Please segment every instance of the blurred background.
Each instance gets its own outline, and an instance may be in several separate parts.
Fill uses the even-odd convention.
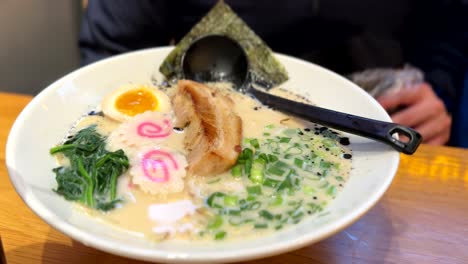
[[[28,0],[0,0],[0,91],[30,94],[35,95],[53,81],[79,67],[78,35],[80,20],[83,8],[86,2],[74,0],[50,0],[46,1]]]

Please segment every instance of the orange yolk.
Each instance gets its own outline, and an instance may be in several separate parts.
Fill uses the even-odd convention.
[[[138,89],[136,90],[132,90],[122,94],[116,99],[115,104],[116,109],[121,112],[129,116],[134,116],[138,114],[142,113],[146,111],[153,111],[157,110],[158,105],[158,101],[154,94],[146,90],[142,89]]]

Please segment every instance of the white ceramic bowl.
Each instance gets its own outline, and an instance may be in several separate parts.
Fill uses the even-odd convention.
[[[353,168],[348,182],[338,196],[325,210],[328,214],[321,217],[305,219],[299,224],[266,237],[238,242],[215,242],[202,245],[185,242],[167,242],[155,244],[133,234],[115,230],[111,227],[74,210],[72,204],[56,194],[51,190],[55,185],[55,179],[51,169],[56,166],[54,159],[48,153],[49,148],[61,140],[75,121],[81,116],[98,105],[103,96],[123,83],[135,82],[140,83],[149,83],[152,77],[163,79],[158,71],[159,65],[172,48],[155,48],[126,54],[107,59],[78,70],[60,79],[45,89],[26,107],[17,119],[9,135],[6,151],[6,162],[11,180],[18,193],[29,207],[40,217],[57,230],[86,245],[115,254],[148,261],[175,262],[231,262],[270,256],[306,246],[330,236],[354,222],[371,208],[384,193],[389,186],[396,172],[399,160],[399,153],[382,144],[356,136],[350,136],[353,152]],[[389,117],[376,101],[358,87],[340,76],[318,66],[285,55],[277,55],[289,73],[290,79],[283,87],[309,98],[320,106],[385,121],[391,121]]]

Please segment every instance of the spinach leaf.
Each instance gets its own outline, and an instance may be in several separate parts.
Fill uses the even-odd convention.
[[[129,167],[129,162],[127,157],[121,149],[113,152],[105,150],[105,137],[96,132],[96,126],[91,126],[81,130],[62,144],[50,150],[51,155],[61,153],[70,160],[70,166],[66,167],[58,167],[52,170],[56,174],[57,187],[54,191],[68,200],[80,202],[88,206],[99,210],[106,211],[113,209],[121,199],[118,199],[116,193],[118,177],[124,173]]]

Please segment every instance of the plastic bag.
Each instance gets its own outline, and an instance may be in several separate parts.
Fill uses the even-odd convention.
[[[424,75],[422,71],[410,65],[405,65],[402,69],[384,68],[378,68],[366,70],[362,72],[354,73],[349,76],[349,79],[368,92],[371,96],[376,97],[386,95],[386,96],[400,92],[402,89],[406,89],[422,83],[424,80]]]

